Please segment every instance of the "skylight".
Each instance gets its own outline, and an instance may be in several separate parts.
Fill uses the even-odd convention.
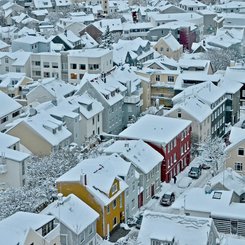
[[[214,192],[213,197],[211,198],[216,199],[221,199],[222,193],[223,192]]]

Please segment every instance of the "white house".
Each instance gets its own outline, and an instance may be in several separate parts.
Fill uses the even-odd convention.
[[[6,130],[5,127],[5,126],[13,121],[19,117],[21,113],[21,110],[22,106],[13,99],[11,98],[6,94],[1,91],[0,92],[0,103],[2,106],[1,105],[0,116],[0,132]]]
[[[197,245],[217,245],[216,240],[219,236],[217,231],[211,218],[206,218],[192,217],[183,215],[179,215],[163,213],[149,211],[145,211],[137,240],[138,244],[153,245],[163,244],[180,245]]]
[[[55,217],[50,215],[38,214],[31,213],[25,212],[16,212],[16,213],[1,221],[0,222],[0,226],[1,244],[18,244],[20,245],[33,244],[61,245],[60,240],[60,226],[55,223]]]
[[[138,200],[138,206],[140,207],[148,202],[154,194],[155,195],[160,189],[161,163],[164,157],[150,146],[141,140],[118,140],[108,147],[104,149],[105,154],[113,153],[117,153],[121,155],[125,159],[133,164],[136,170],[139,174]]]
[[[99,214],[80,199],[73,194],[68,195],[67,197],[63,197],[61,193],[58,196],[58,200],[52,203],[46,208],[41,213],[54,216],[56,220],[60,225],[60,239],[62,245],[78,245],[76,244],[85,245],[93,245],[97,244],[96,235],[96,222],[99,217]]]
[[[182,195],[172,204],[172,208],[181,212],[183,212],[187,215],[202,217],[210,218],[211,217],[214,221],[214,223],[218,231],[222,233],[234,234],[242,236],[245,236],[245,231],[243,228],[245,224],[245,207],[244,203],[240,203],[240,198],[235,195],[233,191],[217,190],[212,190],[209,186],[204,188],[193,188],[189,190]]]
[[[20,139],[3,133],[0,133],[0,189],[5,189],[9,187],[20,187],[25,185],[25,171],[26,173],[25,164],[26,160],[31,156],[27,153],[26,153],[19,151],[20,149]]]

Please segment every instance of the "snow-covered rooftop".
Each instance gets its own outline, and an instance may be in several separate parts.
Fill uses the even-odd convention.
[[[114,153],[123,154],[123,156],[129,160],[138,168],[143,172],[146,174],[149,172],[163,160],[163,156],[143,141],[141,140],[119,140],[114,143],[110,146],[105,149],[104,152],[107,153]]]
[[[4,244],[24,244],[27,235],[30,229],[37,230],[41,228],[41,227],[54,219],[54,217],[50,215],[38,214],[31,213],[25,212],[16,212],[16,213],[1,221],[0,222],[0,227],[1,243]]]
[[[61,202],[58,200],[52,203],[46,208],[41,212],[50,215],[55,216],[57,220],[74,232],[74,233],[78,235],[82,232],[90,225],[98,219],[99,215],[97,212],[80,199],[76,196],[73,194],[71,194],[66,197],[63,197]]]
[[[56,180],[57,183],[62,182],[80,182],[81,178],[81,173],[87,174],[86,180],[87,182],[85,186],[89,192],[91,192],[102,205],[108,205],[113,199],[119,195],[128,187],[126,183],[121,179],[117,176],[119,175],[118,171],[120,171],[120,174],[125,173],[125,166],[127,171],[128,171],[130,163],[125,161],[117,154],[114,154],[109,156],[103,156],[91,159],[86,159],[77,164],[76,166],[61,176]],[[115,179],[118,179],[119,181],[120,188],[117,193],[110,198],[109,195],[110,191]]]
[[[202,122],[209,116],[212,114],[212,111],[209,105],[205,104],[205,103],[194,96],[192,96],[184,98],[183,102],[175,104],[172,109],[168,112],[166,113],[170,113],[173,111],[180,109],[187,112],[189,114],[201,123]]]
[[[168,143],[191,124],[191,121],[187,120],[166,117],[153,115],[146,115],[141,117],[138,121],[130,126],[119,134],[122,137],[133,139],[141,139],[145,141],[159,144],[164,145]]]
[[[21,109],[22,107],[22,105],[21,105],[13,99],[6,94],[1,91],[0,92],[0,104],[2,105],[1,107],[0,114],[0,118],[4,117],[13,112]]]
[[[139,233],[137,241],[141,244],[152,244],[151,239],[156,239],[156,240],[169,242],[171,243],[173,239],[181,245],[187,244],[190,245],[206,245],[208,242],[209,233],[213,232],[212,219],[208,218],[196,217],[187,216],[162,213],[153,212],[149,211],[145,211],[143,219]]]

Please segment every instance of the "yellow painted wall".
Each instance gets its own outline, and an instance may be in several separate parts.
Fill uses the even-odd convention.
[[[78,197],[97,212],[100,216],[98,220],[97,221],[97,233],[102,237],[106,237],[107,235],[107,224],[111,225],[110,226],[110,231],[112,231],[113,227],[113,221],[114,217],[117,217],[118,225],[120,222],[120,212],[124,212],[125,202],[124,196],[125,196],[123,191],[122,196],[122,207],[120,208],[120,194],[117,198],[117,204],[116,208],[113,208],[113,202],[109,204],[110,208],[110,212],[108,214],[107,210],[107,206],[101,207],[97,201],[95,199],[87,190],[87,189],[78,182],[60,182],[56,184],[59,192],[66,196],[72,193]]]
[[[29,128],[26,124],[22,122],[15,127],[11,129],[6,133],[8,134],[20,138],[20,143],[22,144],[34,154],[39,155],[48,155],[50,154],[52,150],[52,146],[44,139],[40,136],[34,132],[33,132],[31,128]]]

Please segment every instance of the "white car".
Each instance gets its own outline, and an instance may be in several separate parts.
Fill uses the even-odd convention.
[[[186,177],[186,176],[182,178],[178,181],[177,186],[180,188],[186,188],[190,186],[192,182],[192,178],[188,177]]]

